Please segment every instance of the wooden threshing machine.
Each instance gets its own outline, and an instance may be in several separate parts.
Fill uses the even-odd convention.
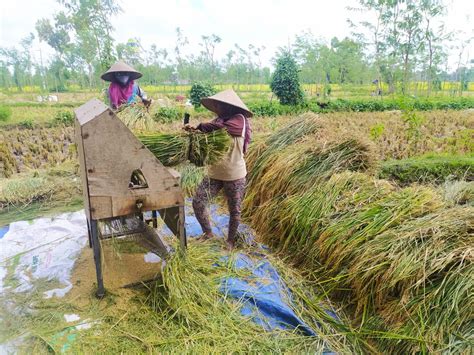
[[[78,152],[89,235],[89,243],[93,250],[97,276],[97,296],[102,297],[105,293],[103,282],[100,239],[119,237],[132,236],[143,245],[163,258],[167,256],[169,249],[149,224],[156,228],[159,214],[168,227],[179,238],[182,248],[186,248],[186,238],[184,226],[184,199],[179,183],[179,173],[162,165],[158,159],[145,147],[113,112],[99,100],[94,99],[76,109],[75,135]],[[151,211],[151,218],[145,218],[143,213]]]

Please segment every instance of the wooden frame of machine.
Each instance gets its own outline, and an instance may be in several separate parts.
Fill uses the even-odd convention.
[[[144,236],[150,249],[162,257],[166,256],[169,250],[158,235],[148,226],[148,222],[153,222],[153,227],[157,227],[158,213],[169,228],[179,239],[183,251],[186,246],[186,237],[184,225],[184,197],[179,184],[181,176],[175,170],[166,167],[141,143],[112,110],[99,100],[93,99],[75,110],[75,135],[78,153],[89,236],[89,244],[93,249],[97,278],[97,297],[103,297],[105,293],[103,280],[100,239],[140,234]],[[144,212],[151,211],[151,219],[144,218]]]

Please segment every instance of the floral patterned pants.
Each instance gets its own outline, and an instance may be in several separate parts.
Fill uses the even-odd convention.
[[[207,207],[210,199],[214,198],[223,188],[227,200],[230,218],[228,232],[228,240],[232,241],[236,240],[237,231],[241,218],[241,202],[244,196],[246,179],[245,177],[237,180],[227,181],[218,180],[207,177],[205,177],[197,189],[192,202],[195,215],[202,228],[204,233],[208,234],[212,233]]]

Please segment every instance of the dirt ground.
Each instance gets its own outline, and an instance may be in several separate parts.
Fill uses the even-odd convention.
[[[118,251],[117,245],[113,245],[109,243],[102,243],[103,259],[103,267],[104,283],[107,293],[119,297],[112,297],[119,307],[123,300],[123,306],[126,307],[126,300],[133,295],[133,291],[125,286],[155,279],[160,274],[162,262],[150,263],[144,261],[144,253],[133,250]],[[73,287],[65,298],[80,307],[88,307],[91,302],[91,297],[95,298],[95,293],[97,285],[95,266],[92,249],[86,246],[77,260],[72,274],[71,281]],[[129,247],[133,248],[135,245],[127,241],[119,241],[120,245],[125,249]]]

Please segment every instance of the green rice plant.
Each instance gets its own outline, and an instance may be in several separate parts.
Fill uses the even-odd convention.
[[[448,180],[459,180],[464,179],[470,181],[474,180],[474,155],[436,155],[430,154],[430,155],[400,160],[392,160],[383,163],[380,172],[380,176],[384,178],[388,178],[396,180],[403,184],[416,182],[441,184]]]
[[[188,155],[189,161],[199,167],[207,165],[213,165],[223,158],[228,152],[230,147],[231,141],[230,137],[225,130],[221,129],[206,134],[204,133],[194,132],[188,133],[190,142],[189,157]]]
[[[0,121],[6,122],[7,121],[8,121],[12,114],[12,111],[10,107],[8,106],[0,105]]]
[[[211,165],[219,161],[227,153],[231,143],[231,139],[225,130],[217,130],[207,134],[196,132],[186,132],[175,134],[151,134],[153,133],[143,134],[138,136],[139,140],[166,166],[173,166],[188,160],[197,166]]]
[[[246,197],[243,204],[243,209],[246,216],[252,215],[255,211],[256,206],[262,205],[266,200],[265,196],[261,193],[260,185],[265,184],[263,178],[266,173],[274,171],[271,167],[273,167],[275,162],[281,158],[281,153],[284,149],[293,145],[302,140],[307,136],[315,133],[321,125],[316,115],[312,114],[304,114],[280,129],[273,134],[260,141],[253,144],[252,148],[248,153],[246,157],[247,167],[248,172],[247,179],[247,183],[250,188],[246,191]]]
[[[192,164],[184,164],[176,167],[181,174],[180,185],[185,195],[189,197],[194,195],[197,187],[203,179],[205,175],[205,169],[201,167],[198,167]]]
[[[375,201],[389,194],[394,189],[391,185],[378,182],[367,178],[365,174],[348,171],[334,175],[328,180],[315,185],[310,189],[290,197],[282,204],[282,209],[288,212],[281,218],[281,225],[285,227],[282,232],[277,250],[286,255],[293,255],[292,259],[293,263],[312,263],[305,256],[313,253],[320,235],[329,227],[333,217],[347,213],[352,213]]]
[[[186,161],[189,149],[189,140],[185,134],[164,134],[162,133],[156,134],[150,133],[139,135],[138,138],[158,159],[164,166],[173,166]]]
[[[280,129],[266,139],[256,151],[256,153],[249,152],[247,158],[247,162],[249,165],[249,174],[248,176],[249,184],[260,177],[269,160],[273,155],[278,153],[283,149],[295,143],[305,137],[316,132],[320,125],[316,115],[312,114],[304,114]]]
[[[253,206],[262,206],[276,196],[290,196],[299,192],[307,190],[327,179],[333,174],[347,170],[358,171],[368,171],[374,169],[375,161],[371,147],[365,143],[355,139],[351,139],[340,142],[315,142],[311,136],[298,144],[287,147],[268,159],[268,165],[272,167],[263,171],[258,180],[250,184],[244,206],[251,209],[251,213],[246,212],[247,217],[256,213]]]
[[[141,105],[136,105],[132,104],[121,107],[117,113],[117,115],[128,128],[135,131],[150,131],[156,128],[156,124],[153,118],[147,111],[145,107]]]

